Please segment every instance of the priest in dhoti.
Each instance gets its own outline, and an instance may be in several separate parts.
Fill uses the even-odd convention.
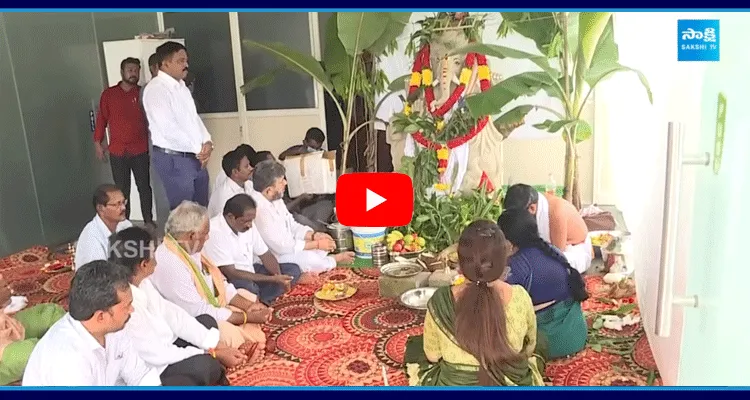
[[[588,234],[588,229],[582,217],[576,208],[570,202],[550,194],[540,194],[537,190],[527,184],[515,184],[508,189],[503,204],[504,209],[526,209],[536,217],[540,235],[545,241],[552,244],[562,251],[573,268],[584,274],[590,267],[593,256],[592,246]]]
[[[166,223],[164,240],[158,247],[155,253],[157,265],[150,280],[164,298],[186,310],[193,317],[205,314],[214,318],[218,323],[221,344],[231,347],[251,350],[264,348],[266,339],[260,325],[270,320],[272,310],[256,301],[257,296],[243,289],[238,290],[228,282],[213,262],[202,255],[202,250],[209,234],[209,221],[207,209],[197,203],[185,201],[171,212]]]
[[[297,264],[303,272],[315,274],[333,269],[339,264],[351,264],[354,260],[354,252],[331,254],[336,248],[335,242],[327,233],[316,232],[311,228],[297,222],[287,208],[283,200],[283,195],[287,184],[285,177],[286,171],[283,165],[276,161],[269,161],[257,163],[253,175],[253,183],[254,191],[250,194],[257,204],[257,210],[255,223],[262,239],[276,257],[279,263],[288,263]]]

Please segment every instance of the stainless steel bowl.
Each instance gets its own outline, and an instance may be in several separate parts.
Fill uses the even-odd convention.
[[[401,304],[408,308],[420,310],[427,310],[427,305],[430,299],[434,294],[438,288],[430,287],[424,287],[422,288],[417,288],[409,290],[400,296],[400,300]]]
[[[381,274],[387,276],[395,278],[402,278],[411,277],[416,275],[423,271],[423,267],[419,264],[414,262],[393,262],[383,265],[380,269]]]

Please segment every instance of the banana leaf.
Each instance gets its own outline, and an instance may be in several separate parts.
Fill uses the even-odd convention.
[[[474,52],[502,59],[508,58],[517,59],[525,59],[529,60],[556,79],[560,76],[560,72],[551,66],[548,58],[542,55],[536,55],[509,47],[489,44],[478,43],[474,43],[455,50],[451,52],[451,55],[458,54],[464,54]]]
[[[338,32],[337,13],[327,21],[325,36],[325,49],[323,55],[323,61],[326,71],[331,79],[336,92],[341,95],[345,94],[350,83],[351,74],[351,70],[353,62],[353,57],[348,55],[338,36]]]
[[[250,92],[256,89],[270,85],[274,80],[278,74],[288,69],[283,65],[282,65],[267,71],[267,72],[256,77],[248,80],[246,79],[244,84],[240,88],[243,95],[245,95]]]
[[[333,92],[334,88],[330,78],[319,61],[312,56],[292,49],[281,43],[263,43],[250,40],[243,40],[243,44],[250,48],[258,48],[266,51],[274,55],[284,63],[289,69],[304,73],[312,77],[316,80],[328,91]]]
[[[376,12],[338,12],[336,16],[339,39],[349,56],[357,56],[380,40],[386,32],[387,24],[382,20],[388,17],[390,13]]]
[[[547,49],[558,33],[559,29],[554,19],[553,13],[549,12],[500,12],[503,23],[509,25],[510,29],[534,41],[541,54],[547,54]]]
[[[514,129],[523,124],[528,113],[535,108],[534,106],[526,105],[522,105],[514,108],[493,121],[493,123],[498,131],[502,134],[504,139],[510,135]]]
[[[590,67],[585,72],[584,79],[590,88],[595,88],[598,83],[619,72],[634,72],[638,77],[647,94],[649,101],[653,104],[653,95],[648,82],[644,74],[637,70],[624,66],[619,63],[619,50],[614,38],[614,32],[613,19],[610,18],[598,41],[597,45],[592,58]]]
[[[555,80],[544,72],[525,72],[508,78],[484,92],[476,94],[466,97],[466,103],[473,117],[478,118],[489,115],[494,115],[500,113],[503,107],[512,101],[524,96],[530,96],[535,94],[541,90],[551,90],[550,88],[556,86]]]
[[[394,42],[404,31],[411,18],[412,12],[390,12],[388,13],[378,13],[381,14],[386,14],[381,22],[385,24],[385,30],[381,36],[371,45],[366,48],[368,52],[374,55],[379,55],[385,53],[390,44]]]

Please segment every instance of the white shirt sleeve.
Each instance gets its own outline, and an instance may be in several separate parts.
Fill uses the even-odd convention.
[[[313,229],[307,226],[301,224],[296,221],[291,213],[288,213],[287,217],[290,225],[292,229],[293,233],[295,239],[304,241],[306,234],[313,231]]]
[[[181,348],[171,343],[168,343],[155,337],[158,333],[154,332],[148,320],[148,316],[137,310],[131,314],[131,318],[126,325],[125,329],[140,357],[146,362],[151,365],[158,366],[166,366],[203,353],[199,348],[191,347]],[[181,336],[179,332],[175,331],[168,318],[167,323],[172,328],[174,333],[179,337],[189,341],[188,339]],[[199,324],[197,320],[193,319],[200,327],[204,332],[206,328]],[[184,313],[186,311],[179,309]],[[198,330],[196,334],[201,333]]]
[[[252,244],[253,254],[256,256],[261,256],[270,251],[268,247],[255,226],[253,226],[252,231],[253,242]]]
[[[305,244],[304,237],[298,238],[286,229],[282,228],[286,225],[286,221],[280,219],[270,210],[257,210],[259,211],[254,222],[265,244],[275,253],[279,255],[290,254],[300,252],[304,249]]]
[[[180,338],[204,350],[214,348],[218,345],[219,339],[219,331],[213,328],[209,329],[204,326],[194,318],[181,308],[162,298],[160,300],[165,320],[175,334]]]
[[[230,283],[225,280],[224,282],[225,286],[226,297],[227,301],[231,301],[238,293],[238,291],[234,285]],[[231,315],[231,310],[230,313]]]
[[[232,312],[227,308],[215,307],[203,299],[198,293],[192,280],[190,273],[174,262],[159,262],[155,272],[151,277],[151,281],[164,298],[182,308],[190,315],[194,317],[204,314],[210,315],[218,321],[225,321],[231,316]]]
[[[231,248],[233,241],[226,237],[224,233],[219,229],[212,229],[209,234],[209,238],[206,242],[203,249],[203,254],[218,267],[225,266],[234,265],[235,261],[232,252]]]
[[[161,381],[159,372],[154,368],[150,367],[136,352],[130,339],[127,335],[122,334],[118,339],[119,344],[118,348],[121,353],[123,358],[121,366],[120,376],[128,386],[161,386]]]
[[[200,130],[202,135],[203,141],[202,143],[211,142],[212,138],[200,116],[196,113],[195,115],[196,123]]]

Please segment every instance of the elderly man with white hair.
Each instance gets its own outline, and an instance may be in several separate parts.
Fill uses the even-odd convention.
[[[217,321],[222,342],[229,347],[247,349],[250,356],[256,349],[264,349],[266,338],[259,326],[271,319],[272,310],[256,301],[258,297],[242,289],[238,290],[232,285],[228,283],[218,268],[201,253],[209,234],[209,220],[206,208],[194,202],[184,201],[171,212],[166,223],[164,240],[158,247],[155,253],[157,265],[150,280],[164,298],[186,310],[192,316],[209,315]]]
[[[251,194],[257,205],[257,211],[255,223],[263,240],[277,258],[279,263],[290,263],[297,264],[303,272],[312,273],[318,273],[334,269],[339,263],[348,264],[354,262],[354,252],[345,252],[333,255],[328,254],[336,249],[335,241],[327,234],[320,232],[314,232],[312,228],[302,225],[296,221],[287,208],[282,198],[287,184],[285,176],[286,172],[284,166],[276,161],[267,160],[257,164],[253,176],[253,184],[254,190]]]

